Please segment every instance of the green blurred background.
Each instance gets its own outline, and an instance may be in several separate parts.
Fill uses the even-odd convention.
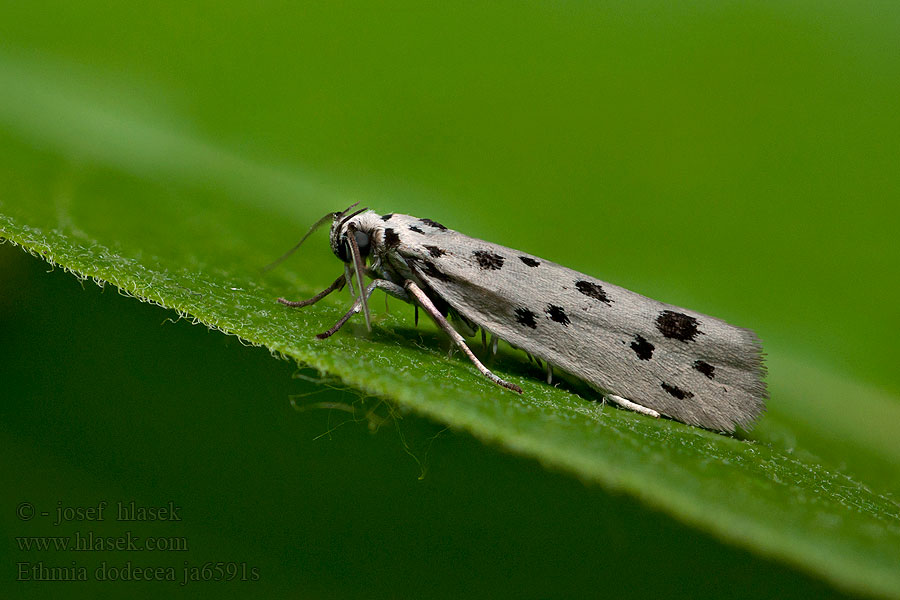
[[[756,329],[771,352],[791,355],[896,396],[900,389],[894,344],[900,325],[897,230],[900,183],[900,9],[891,2],[615,3],[238,3],[158,2],[151,6],[89,1],[0,3],[0,210],[19,217],[41,212],[65,235],[104,240],[127,257],[211,265],[184,249],[199,245],[230,259],[221,269],[248,271],[283,251],[312,219],[360,199],[379,210],[426,215],[472,235],[519,248],[667,301],[701,310]],[[290,378],[293,366],[201,328],[160,324],[172,314],[79,284],[6,246],[0,247],[4,460],[5,508],[32,497],[45,504],[123,498],[184,504],[191,561],[230,560],[257,563],[265,576],[256,584],[203,587],[215,594],[278,593],[303,597],[456,595],[461,592],[538,597],[593,593],[638,597],[687,589],[694,596],[828,592],[807,577],[716,542],[639,506],[446,432],[432,443],[425,480],[392,425],[372,436],[362,422],[315,441],[345,413],[293,412],[288,395],[312,393],[319,401],[352,402],[356,396]],[[228,195],[246,206],[246,227],[263,247],[236,245],[202,215]],[[322,246],[313,246],[290,267],[326,284],[337,266]],[[440,427],[406,415],[399,428],[419,459]],[[66,591],[160,593],[169,587],[63,587]],[[148,224],[139,237],[117,238],[118,223],[138,217]],[[11,592],[39,597],[51,588],[16,585]],[[3,528],[25,531],[4,512]]]

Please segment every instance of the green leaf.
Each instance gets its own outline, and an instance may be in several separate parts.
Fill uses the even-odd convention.
[[[296,372],[290,361],[275,360],[262,348],[243,348],[236,339],[167,318],[170,312],[76,280],[8,244],[0,247],[4,344],[0,346],[4,395],[0,410],[0,477],[17,485],[4,487],[0,502],[11,508],[25,500],[41,508],[109,503],[105,524],[75,521],[54,527],[54,519],[20,522],[9,509],[0,519],[3,529],[15,534],[61,536],[77,531],[113,536],[170,533],[187,538],[188,553],[80,552],[73,560],[93,571],[99,564],[171,567],[181,576],[184,566],[222,559],[260,568],[259,582],[216,583],[218,597],[267,597],[316,590],[339,598],[577,597],[601,593],[619,598],[674,597],[721,598],[723,584],[735,600],[777,596],[789,589],[795,597],[848,598],[825,583],[792,568],[729,545],[622,494],[609,493],[533,461],[482,444],[473,437],[409,413],[401,416],[382,401],[318,379],[310,368]],[[57,591],[70,597],[157,597],[180,582],[21,582],[7,577],[3,597],[19,597],[27,587],[44,597]],[[114,522],[116,501],[133,499],[151,507],[175,501],[185,520],[173,524]],[[70,566],[69,553],[11,551],[16,563]]]
[[[764,165],[784,188],[761,208],[756,202],[768,189],[745,170],[744,158],[705,155],[730,150],[734,140],[719,141],[715,132],[733,113],[727,100],[708,115],[694,113],[693,82],[742,58],[739,52],[696,72],[661,73],[640,32],[613,18],[610,44],[629,42],[631,69],[650,68],[661,90],[672,84],[687,95],[654,114],[676,144],[681,122],[707,128],[704,143],[679,156],[647,154],[654,135],[637,130],[644,142],[629,147],[629,128],[591,122],[624,157],[594,149],[592,137],[580,131],[594,108],[585,100],[575,116],[555,114],[564,97],[537,98],[529,106],[541,116],[539,130],[521,134],[530,111],[519,112],[507,86],[525,86],[530,76],[509,71],[517,62],[490,47],[491,29],[478,30],[494,83],[484,92],[463,67],[396,89],[369,72],[379,63],[364,56],[360,65],[323,60],[312,76],[334,94],[322,99],[305,87],[302,110],[250,91],[263,82],[286,84],[282,74],[257,75],[258,60],[242,61],[239,50],[173,74],[164,71],[161,57],[132,82],[112,57],[104,68],[82,68],[78,62],[106,56],[89,43],[53,59],[26,52],[0,54],[0,235],[81,277],[89,277],[337,377],[349,385],[570,474],[638,499],[704,531],[810,572],[849,590],[900,598],[900,523],[897,424],[900,406],[892,395],[831,369],[797,332],[827,333],[868,363],[853,370],[896,388],[889,343],[871,341],[884,324],[872,325],[863,310],[845,310],[845,299],[819,292],[837,274],[859,273],[853,243],[833,239],[828,269],[816,271],[822,256],[804,254],[825,228],[866,229],[878,241],[891,218],[868,221],[796,210],[802,223],[823,225],[783,238],[771,233],[784,225],[755,223],[768,244],[757,245],[753,229],[734,216],[763,214],[786,221],[784,202],[798,179],[820,187],[805,206],[818,209],[825,197],[836,205],[844,192],[879,193],[872,176],[892,172],[868,162],[835,181],[816,182],[838,162],[829,153],[814,154],[806,171],[779,173],[777,160]],[[390,312],[379,311],[372,334],[356,321],[326,342],[314,339],[347,309],[347,296],[335,295],[313,307],[294,311],[273,303],[276,296],[307,297],[324,287],[342,270],[319,235],[290,262],[264,277],[258,270],[294,243],[317,217],[357,200],[383,211],[408,212],[561,262],[654,296],[758,327],[767,344],[772,395],[768,416],[742,440],[628,413],[542,382],[539,372],[506,347],[495,369],[525,390],[522,397],[497,389],[458,356],[448,358],[446,342],[429,323],[414,328],[409,308],[393,301]],[[841,96],[833,105],[808,107],[810,119],[826,122],[857,100],[831,71],[796,72],[779,62],[785,50],[811,66],[824,54],[817,42],[800,34],[817,29],[793,14],[792,45],[771,49],[737,18],[728,25],[773,61],[764,86],[801,102],[805,84],[816,83]],[[553,126],[573,136],[548,184],[534,175],[543,161],[526,150],[561,141],[540,128]],[[897,59],[889,63],[868,63],[865,100],[875,107],[896,88]],[[865,124],[876,132],[864,141],[849,123],[840,149],[850,157],[867,156],[871,139],[888,143],[897,119]],[[575,47],[592,32],[589,21],[556,13],[548,26]],[[728,211],[692,197],[730,192],[745,177],[751,185]],[[490,170],[455,147],[469,133],[485,144],[481,162],[502,154]],[[538,68],[544,90],[569,84],[557,68],[568,52]],[[815,150],[822,141],[800,126],[783,157]],[[771,133],[798,125],[759,94]],[[663,200],[597,209],[590,197],[644,198],[667,194]],[[535,8],[520,14],[522,30],[539,37],[548,16]],[[713,17],[688,29],[728,50]],[[487,97],[504,107],[509,122],[493,123],[477,109]],[[871,281],[875,269],[854,283],[857,299],[897,282]],[[761,153],[768,138],[748,122],[741,141]],[[418,90],[457,94],[465,109],[453,109]],[[381,60],[407,58],[407,52],[379,37]],[[706,246],[687,238],[684,222],[704,223]],[[893,295],[869,308],[896,324]],[[619,106],[633,128],[644,114],[624,99]],[[687,63],[695,46],[665,38]],[[215,101],[233,89],[243,112]],[[827,67],[852,78],[858,65],[837,62]],[[589,199],[552,207],[551,193]],[[737,92],[720,83],[735,102],[753,85],[741,80]],[[429,124],[446,138],[438,150],[430,147]],[[801,315],[785,299],[796,293],[811,316]],[[143,54],[132,47],[123,65],[139,65]],[[877,28],[868,38],[875,47],[891,37]],[[350,84],[329,79],[329,66],[349,76]],[[710,181],[708,162],[731,176]],[[217,79],[217,68],[226,63],[235,80]],[[445,16],[435,11],[427,25],[438,31]],[[845,23],[837,12],[822,17],[834,28]],[[785,256],[800,257],[799,265],[777,268]],[[796,271],[808,272],[813,283],[797,285]],[[367,108],[383,94],[399,100]],[[842,315],[818,330],[815,319]],[[661,255],[673,264],[654,274]],[[569,65],[581,76],[590,61]],[[596,182],[592,169],[602,167],[607,177]],[[647,75],[623,75],[636,85]],[[574,88],[588,99],[598,90]],[[244,35],[256,40],[252,19]],[[407,73],[430,65],[404,64]],[[263,149],[251,147],[258,131]],[[610,275],[595,272],[602,260]],[[420,27],[415,18],[398,26]],[[749,22],[769,23],[756,13]]]

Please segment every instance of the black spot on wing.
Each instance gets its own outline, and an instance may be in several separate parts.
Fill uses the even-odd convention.
[[[415,232],[417,233],[424,234],[424,231],[420,228],[416,226],[412,225],[408,227],[410,230]]]
[[[504,258],[496,253],[484,250],[473,250],[473,255],[476,259],[481,269],[489,270],[497,270],[501,269],[504,263]]]
[[[696,360],[693,364],[693,368],[707,377],[707,378],[712,379],[714,378],[715,367],[712,365],[702,360]]]
[[[450,277],[444,273],[438,270],[436,266],[430,261],[422,261],[423,269],[423,273],[435,279],[446,282],[452,281]]]
[[[447,252],[437,246],[431,245],[424,246],[429,253],[432,257],[437,258],[443,256]]]
[[[422,223],[438,229],[444,231],[448,229],[443,225],[430,219],[423,218],[418,220]]]
[[[680,389],[679,387],[668,384],[664,382],[660,385],[665,391],[674,397],[681,400],[686,399],[691,399],[694,395],[693,393],[685,390]]]
[[[570,321],[563,308],[559,306],[555,305],[549,304],[546,312],[551,320],[560,323],[565,326],[569,326]]]
[[[387,228],[384,232],[384,241],[385,247],[389,249],[398,247],[401,241],[399,236],[395,230],[391,228]]]
[[[381,216],[381,219],[386,222],[387,221],[388,221],[393,217],[394,213],[391,213]]]
[[[515,311],[516,321],[520,324],[535,329],[537,324],[535,319],[536,314],[525,308],[516,308]]]
[[[575,284],[576,289],[583,294],[604,303],[608,304],[612,303],[601,286],[595,283],[583,280],[578,280]]]
[[[653,344],[640,335],[636,334],[635,339],[630,346],[640,360],[651,360],[653,352],[655,348]]]
[[[536,267],[540,265],[539,261],[529,257],[525,256],[520,256],[519,259],[526,265],[530,267]]]
[[[698,334],[702,334],[698,328],[698,320],[688,315],[668,310],[660,312],[656,320],[657,329],[666,337],[686,342],[692,341]]]

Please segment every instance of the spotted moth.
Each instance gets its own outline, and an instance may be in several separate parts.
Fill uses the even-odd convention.
[[[328,338],[360,311],[371,328],[367,301],[376,288],[416,306],[425,310],[484,375],[500,386],[521,393],[519,386],[499,378],[482,364],[447,317],[468,335],[491,333],[494,353],[498,338],[546,363],[550,382],[554,368],[585,381],[612,402],[624,408],[655,417],[662,415],[693,425],[726,432],[751,425],[763,410],[767,395],[760,342],[752,330],[740,328],[710,316],[663,303],[540,258],[458,233],[435,221],[398,214],[381,215],[366,209],[350,212],[354,207],[324,216],[295,247],[272,266],[298,248],[314,230],[331,220],[330,243],[333,253],[345,263],[344,272],[333,284],[309,300],[293,302],[279,297],[278,301],[293,308],[311,305],[348,284],[357,297],[353,306],[332,328],[317,337]],[[363,274],[373,280],[366,288]]]

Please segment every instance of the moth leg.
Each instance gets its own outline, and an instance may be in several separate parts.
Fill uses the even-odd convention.
[[[355,314],[363,310],[364,302],[363,298],[368,299],[376,288],[384,290],[387,293],[407,302],[412,301],[404,288],[387,280],[381,279],[376,279],[367,287],[363,294],[358,297],[349,311],[331,328],[325,332],[316,335],[317,339],[324,339],[329,337],[335,333]]]
[[[344,267],[346,284],[348,285],[349,290],[352,297],[356,297],[356,291],[353,284],[352,279],[353,273],[352,273],[348,264],[345,264]]]
[[[522,394],[521,388],[498,377],[485,367],[471,351],[463,338],[437,309],[425,293],[412,280],[408,280],[403,284],[406,290],[450,337],[453,342],[460,348],[482,374],[498,385]]]
[[[305,307],[316,303],[334,291],[342,289],[345,284],[345,279],[344,275],[341,275],[327,288],[313,297],[307,300],[297,301],[290,301],[280,297],[276,299],[277,301],[287,306],[294,307]]]
[[[612,394],[606,394],[605,398],[618,405],[626,409],[642,414],[657,418],[661,415],[656,411],[638,404],[619,396]]]
[[[357,284],[360,291],[360,299],[362,303],[362,311],[364,315],[366,326],[368,331],[372,331],[371,320],[367,302],[369,293],[361,293],[364,288],[363,274],[366,268],[364,259],[363,259],[355,236],[356,228],[352,223],[347,226],[348,237],[351,253],[354,263]]]

